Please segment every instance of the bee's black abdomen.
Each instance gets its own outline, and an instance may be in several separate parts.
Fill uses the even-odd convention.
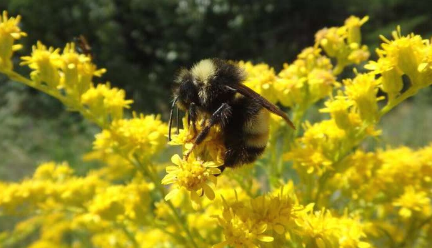
[[[224,162],[224,167],[234,167],[254,162],[264,151],[267,144],[269,132],[269,125],[268,120],[269,114],[267,110],[266,110],[252,99],[239,96],[231,103],[232,113],[230,120],[224,128],[225,134],[225,145],[227,150],[225,155]]]

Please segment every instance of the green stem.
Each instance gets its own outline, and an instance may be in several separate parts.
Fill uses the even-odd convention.
[[[276,177],[281,178],[283,171],[283,160],[282,158],[283,154],[291,148],[295,140],[298,136],[301,129],[301,125],[304,116],[308,107],[309,106],[302,106],[298,105],[294,108],[293,115],[293,123],[296,129],[294,130],[288,126],[288,130],[284,129],[281,133],[282,140],[276,138],[276,141],[280,141],[282,145],[278,145],[278,142],[276,142],[276,158],[272,161],[276,163]]]
[[[333,71],[333,75],[336,76],[343,72],[344,69],[346,65],[344,63],[340,63],[339,60],[336,65],[336,67],[334,67]]]
[[[160,181],[162,180],[158,180],[154,173],[146,166],[142,165],[136,157],[135,156],[135,160],[130,162],[140,169],[141,169],[144,174],[145,175],[152,181],[156,188],[160,193],[163,199],[166,195],[166,192],[165,188],[161,185]],[[174,206],[171,202],[172,201],[165,201],[172,212],[177,222],[180,226],[185,232],[193,247],[197,248],[198,247],[192,235],[192,234],[187,225],[187,223]]]
[[[60,94],[57,90],[53,90],[49,88],[42,85],[38,84],[14,71],[7,71],[3,73],[5,73],[10,79],[15,81],[20,82],[30,87],[38,90],[59,100],[64,104],[73,110],[80,112],[86,119],[90,120],[100,127],[102,128],[106,128],[106,124],[101,120],[97,118],[92,114],[90,110],[84,107],[80,102],[73,99],[70,99]],[[70,100],[74,100],[75,101],[70,101]]]
[[[138,243],[133,234],[129,231],[125,225],[122,224],[124,223],[119,223],[117,224],[123,232],[128,238],[132,243],[134,248],[135,246],[136,248],[140,247],[139,243]]]
[[[236,175],[233,175],[231,178],[235,180],[240,186],[247,194],[249,197],[254,198],[254,194],[251,191],[251,187],[246,185],[245,185],[244,181],[245,182],[244,178],[241,178]]]
[[[299,132],[301,128],[301,124],[302,122],[307,109],[309,108],[309,104],[305,106],[297,106],[295,112],[294,110],[293,118],[293,122],[295,126],[296,129],[294,130],[292,138],[293,140],[298,137]]]
[[[390,100],[385,107],[381,109],[380,114],[380,118],[387,113],[396,106],[400,104],[403,101],[410,97],[415,95],[417,93],[418,89],[418,88],[413,86],[410,88],[401,95],[393,100]]]

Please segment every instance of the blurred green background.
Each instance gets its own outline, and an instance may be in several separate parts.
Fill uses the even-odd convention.
[[[415,32],[428,39],[432,33],[432,9],[428,0],[407,1],[403,0],[270,0],[258,1],[236,0],[92,0],[1,0],[0,10],[8,10],[9,15],[22,15],[22,28],[29,36],[21,40],[25,48],[19,54],[30,54],[32,44],[39,40],[48,46],[61,47],[82,33],[88,39],[99,67],[105,67],[108,71],[101,80],[125,89],[128,97],[135,101],[132,109],[146,113],[160,113],[166,121],[173,77],[179,68],[188,67],[200,59],[211,57],[258,62],[265,62],[279,70],[284,62],[291,62],[304,47],[313,45],[315,32],[324,27],[340,26],[349,15],[365,16],[369,14],[370,19],[363,28],[363,42],[369,46],[374,59],[374,49],[381,43],[377,35],[382,34],[388,37],[399,23],[404,34]],[[59,102],[47,96],[16,83],[10,82],[0,74],[0,180],[19,180],[32,173],[38,163],[49,160],[68,161],[81,174],[96,165],[81,161],[81,156],[91,149],[93,136],[99,130],[74,113],[67,112]],[[432,121],[432,90],[428,88],[393,111],[380,123],[385,129],[382,138],[371,142],[380,147],[387,143],[394,146],[403,144],[413,147],[423,146],[432,140],[432,136],[428,130]],[[321,118],[315,110],[307,114],[312,121]],[[16,66],[17,70],[27,74],[26,69]]]

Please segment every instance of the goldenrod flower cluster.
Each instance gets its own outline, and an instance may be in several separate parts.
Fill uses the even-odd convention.
[[[80,176],[66,163],[45,162],[39,165],[33,175],[19,182],[0,182],[0,219],[13,216],[18,222],[0,233],[0,247],[218,247],[314,247],[325,248],[414,247],[419,248],[432,246],[432,144],[416,150],[403,146],[395,148],[388,147],[365,151],[361,147],[366,137],[380,137],[381,131],[377,126],[383,116],[406,99],[432,83],[432,44],[418,35],[403,36],[398,26],[391,39],[381,37],[384,42],[377,51],[378,60],[366,62],[367,73],[355,73],[354,78],[341,78],[343,70],[366,61],[369,56],[368,48],[361,44],[361,27],[369,18],[349,17],[342,26],[323,29],[316,34],[316,43],[300,52],[295,61],[288,63],[278,72],[265,63],[255,65],[247,61],[238,63],[247,73],[245,84],[272,102],[291,109],[296,130],[292,130],[276,119],[271,121],[271,136],[268,147],[262,158],[254,164],[221,172],[225,152],[223,130],[219,125],[212,127],[206,139],[199,145],[194,146],[193,141],[207,123],[206,116],[200,116],[194,126],[188,125],[187,116],[183,119],[183,126],[168,145],[180,146],[182,151],[174,154],[175,149],[167,149],[168,126],[157,115],[124,114],[132,102],[126,99],[125,91],[106,83],[94,82],[106,70],[95,67],[90,56],[78,52],[72,42],[63,49],[49,47],[38,42],[30,55],[23,56],[21,65],[31,68],[30,75],[24,76],[14,71],[13,54],[22,46],[14,43],[26,35],[19,27],[20,17],[9,18],[4,11],[0,21],[0,71],[11,79],[46,93],[58,99],[72,111],[77,111],[100,127],[91,151],[82,159],[99,161],[101,165]],[[322,121],[312,122],[303,119],[315,104],[324,117]],[[403,75],[409,79],[409,87],[403,87]]]

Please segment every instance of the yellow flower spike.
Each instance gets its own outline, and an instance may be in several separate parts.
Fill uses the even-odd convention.
[[[360,44],[361,42],[361,34],[360,27],[369,20],[369,16],[366,16],[361,19],[355,16],[350,16],[349,18],[345,20],[345,27],[347,28],[348,38],[347,37],[348,41],[349,44],[354,43]]]
[[[419,215],[426,218],[430,216],[432,212],[431,205],[431,201],[426,192],[416,189],[412,186],[406,186],[403,195],[394,201],[393,205],[397,207],[401,207],[399,211],[400,216],[405,219],[411,218],[412,215]]]
[[[89,213],[96,215],[98,218],[113,221],[127,219],[142,222],[144,217],[149,208],[150,200],[149,192],[153,189],[153,185],[147,183],[141,178],[126,185],[116,185],[101,189],[89,204]],[[127,194],[123,194],[122,192],[127,192]]]
[[[92,86],[81,96],[81,103],[89,109],[93,116],[103,123],[104,126],[108,124],[112,120],[117,120],[123,118],[123,110],[130,107],[129,105],[134,102],[131,100],[125,100],[125,91],[121,89],[116,88],[112,88],[108,82],[107,84],[98,84],[96,87]]]
[[[346,87],[346,94],[349,99],[355,102],[355,106],[358,108],[361,118],[371,123],[373,123],[377,120],[378,116],[378,108],[377,101],[381,99],[377,97],[378,87],[378,83],[373,74],[359,74],[353,79],[348,79],[343,81]]]
[[[329,59],[321,54],[321,49],[311,47],[305,49],[298,55],[297,59],[291,65],[285,64],[274,84],[275,92],[279,101],[280,101],[283,106],[291,107],[297,104],[301,106],[305,107],[327,96],[331,92],[333,88],[338,86],[338,85],[332,72],[332,66]]]
[[[73,175],[74,172],[72,168],[71,169],[67,163],[59,164],[57,164],[53,162],[48,162],[46,163],[40,164],[34,173],[33,178],[39,180],[63,181],[69,178]]]
[[[332,28],[325,28],[320,30],[316,33],[315,38],[316,43],[321,45],[321,46],[327,54],[328,56],[333,57],[337,57],[337,54],[343,49],[344,43],[344,37],[340,35],[338,28],[334,27]]]
[[[339,86],[334,75],[329,71],[328,70],[316,69],[317,70],[313,70],[309,73],[307,78],[308,82],[308,86],[310,101],[315,102],[329,95],[332,91],[335,86]]]
[[[354,49],[354,50],[350,52],[348,56],[348,60],[352,63],[356,64],[360,64],[361,62],[365,61],[370,57],[370,53],[367,46],[365,45],[364,45],[360,48]]]
[[[272,195],[268,195],[260,196],[254,199],[251,199],[250,205],[251,205],[252,218],[257,222],[266,224],[269,231],[273,230],[280,235],[285,234],[286,231],[296,227],[296,221],[305,209],[303,206],[299,205],[297,200],[293,192],[291,182],[288,186],[275,190]]]
[[[385,42],[381,45],[381,49],[377,49],[377,53],[379,57],[390,61],[389,64],[397,66],[397,70],[409,76],[412,85],[416,87],[423,87],[429,84],[431,78],[427,76],[428,80],[420,72],[424,67],[422,63],[425,59],[425,52],[429,43],[427,40],[423,40],[421,36],[412,34],[402,37],[400,27],[398,26],[396,31],[392,31],[393,40],[389,40],[382,36],[381,39]]]
[[[320,109],[320,112],[326,113],[330,113],[331,117],[333,118],[340,129],[346,129],[344,130],[351,128],[352,126],[349,116],[349,109],[353,104],[353,102],[347,99],[345,98],[347,97],[342,96],[342,92],[339,92],[335,99],[331,99],[326,101],[325,104],[326,108]]]
[[[161,121],[159,116],[149,115],[146,116],[142,115],[138,116],[134,113],[133,119],[121,119],[115,120],[104,130],[100,134],[96,135],[96,139],[93,144],[96,151],[98,150],[109,153],[116,152],[129,159],[135,156],[142,162],[147,161],[165,148],[166,142],[166,135],[168,131],[168,127],[165,123]]]
[[[273,237],[264,234],[267,229],[267,225],[264,223],[256,223],[249,219],[242,219],[240,216],[233,212],[233,209],[229,208],[224,210],[224,214],[223,217],[217,217],[220,225],[223,229],[225,240],[211,247],[216,248],[222,248],[228,245],[238,248],[243,247],[251,247],[255,248],[259,246],[257,241],[266,242],[271,242],[275,239]]]
[[[91,57],[83,54],[79,54],[76,50],[74,43],[67,43],[61,55],[61,59],[62,63],[61,68],[64,74],[64,77],[62,82],[68,93],[78,99],[80,99],[81,95],[91,87],[92,79],[94,75],[99,77],[107,70],[103,69],[97,70],[96,66],[91,63]]]
[[[177,194],[181,188],[184,188],[190,192],[192,202],[200,206],[200,196],[205,195],[208,199],[212,200],[215,198],[215,194],[213,190],[210,186],[209,183],[216,185],[217,181],[217,176],[222,172],[217,167],[221,165],[213,162],[206,162],[196,159],[192,152],[187,161],[183,160],[178,154],[172,155],[171,162],[177,166],[170,166],[166,168],[167,175],[161,180],[163,185],[173,184],[174,189],[165,196],[165,200],[169,200]]]
[[[361,45],[361,37],[360,28],[369,18],[365,17],[361,20],[357,17],[352,16],[345,21],[345,26],[340,27],[324,28],[316,33],[315,38],[316,46],[321,46],[329,57],[336,58],[337,60],[337,64],[333,72],[336,75],[340,74],[346,66],[353,63],[358,64],[368,59],[370,54],[366,45]]]
[[[301,228],[297,231],[307,245],[308,245],[326,248],[338,247],[349,248],[357,247],[368,248],[372,246],[363,240],[366,236],[363,230],[363,226],[357,217],[351,218],[347,216],[335,217],[328,210],[322,209],[321,211],[317,211],[313,213],[305,213],[302,219],[297,222]]]
[[[37,42],[37,45],[32,47],[32,52],[31,56],[25,56],[21,57],[22,60],[21,65],[28,65],[31,70],[32,68],[31,76],[32,80],[39,84],[45,84],[52,91],[56,92],[60,83],[60,76],[59,69],[61,65],[61,61],[59,53],[59,49],[55,49],[52,47],[46,48],[41,42]]]
[[[392,60],[387,58],[379,58],[378,61],[370,61],[366,66],[365,64],[365,69],[371,70],[371,73],[376,74],[381,74],[382,82],[382,90],[389,94],[389,100],[392,100],[399,94],[403,87],[403,83],[402,78],[403,72],[398,68],[396,63]]]
[[[332,166],[332,162],[337,156],[340,150],[344,145],[347,133],[345,130],[339,128],[334,119],[319,122],[312,125],[310,123],[306,122],[304,126],[305,131],[304,135],[296,140],[293,149],[283,156],[284,160],[293,160],[295,169],[303,175],[315,173],[313,174],[321,175],[328,170],[333,170]]]
[[[12,17],[8,17],[7,11],[3,11],[0,17],[0,72],[6,72],[12,70],[13,68],[12,60],[13,52],[21,49],[21,45],[14,45],[14,41],[19,39],[24,36],[26,36],[26,33],[21,31],[18,25],[22,17],[18,15],[16,18]]]
[[[263,63],[254,65],[250,62],[245,62],[241,61],[237,64],[246,71],[246,79],[244,84],[249,87],[262,96],[274,104],[277,100],[274,92],[273,85],[276,79],[276,76],[274,72],[274,69]]]

